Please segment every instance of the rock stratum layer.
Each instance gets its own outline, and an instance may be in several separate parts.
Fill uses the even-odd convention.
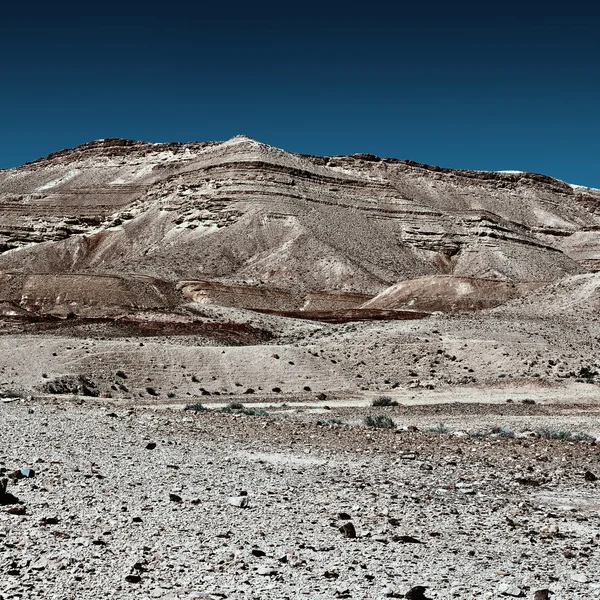
[[[122,140],[97,141],[57,153],[14,170],[0,172],[0,270],[34,274],[143,275],[173,283],[188,279],[263,288],[266,295],[287,296],[282,309],[300,309],[314,293],[348,293],[375,296],[391,285],[414,278],[440,275],[517,282],[548,281],[594,269],[600,264],[600,192],[575,187],[541,175],[444,170],[410,162],[364,155],[328,158],[291,154],[240,136],[224,143],[152,144]]]

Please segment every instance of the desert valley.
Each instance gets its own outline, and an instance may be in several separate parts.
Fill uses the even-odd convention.
[[[600,598],[600,353],[600,192],[535,173],[455,170],[364,154],[327,157],[293,154],[239,135],[225,142],[155,144],[118,139],[97,140],[0,173],[0,481],[0,600],[124,598],[205,599],[366,598]]]

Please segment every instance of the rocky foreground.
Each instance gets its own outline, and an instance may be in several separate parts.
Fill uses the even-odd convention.
[[[165,599],[406,598],[498,598],[509,597],[571,599],[600,597],[600,450],[584,427],[598,428],[598,411],[575,405],[521,403],[369,408],[291,409],[283,404],[276,410],[185,411],[162,407],[135,408],[114,400],[61,397],[0,403],[0,479],[6,479],[6,492],[0,486],[0,599],[161,598]],[[386,430],[363,425],[366,415],[392,418],[399,428]]]

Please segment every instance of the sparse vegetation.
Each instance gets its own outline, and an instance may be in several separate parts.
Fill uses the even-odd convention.
[[[388,396],[379,396],[372,401],[372,407],[391,407],[398,406],[398,402],[394,400]]]
[[[571,436],[570,441],[583,442],[595,442],[596,438],[595,437],[583,432],[576,432],[571,434]]]
[[[555,430],[548,428],[543,428],[537,431],[537,435],[542,439],[546,439],[567,440],[572,436],[571,432],[567,430]]]
[[[590,442],[596,441],[594,437],[586,433],[580,432],[572,432],[568,430],[556,430],[549,428],[542,428],[536,432],[539,438],[544,439],[548,439],[569,441]]]
[[[440,434],[446,434],[450,433],[450,429],[449,428],[445,423],[441,422],[438,422],[432,429],[433,432]]]
[[[248,416],[268,416],[268,412],[262,409],[251,409],[245,407],[244,404],[237,402],[233,402],[220,409],[220,413],[231,414],[242,414]]]
[[[207,408],[203,406],[200,402],[195,402],[197,403],[186,405],[183,409],[187,411],[199,412],[203,411],[208,410]]]
[[[392,429],[396,428],[396,424],[389,416],[385,415],[367,415],[364,420],[364,424],[369,427],[387,429]]]
[[[593,369],[593,368],[588,366],[584,366],[580,368],[578,378],[588,383],[592,383],[598,375],[598,371]]]

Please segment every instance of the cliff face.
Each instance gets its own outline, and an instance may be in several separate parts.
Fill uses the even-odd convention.
[[[366,155],[327,158],[292,154],[240,136],[223,143],[153,144],[123,140],[96,141],[8,171],[0,171],[0,271],[27,274],[86,274],[85,285],[90,285],[95,276],[106,275],[127,279],[139,274],[171,283],[203,281],[203,301],[210,301],[212,289],[244,306],[244,285],[277,295],[277,308],[298,309],[315,293],[359,294],[355,307],[399,282],[427,276],[446,276],[517,283],[544,282],[597,269],[600,264],[600,191],[574,187],[543,175],[457,171]],[[506,299],[515,298],[515,290],[530,288],[505,286],[511,290]],[[222,286],[234,286],[230,295]]]

